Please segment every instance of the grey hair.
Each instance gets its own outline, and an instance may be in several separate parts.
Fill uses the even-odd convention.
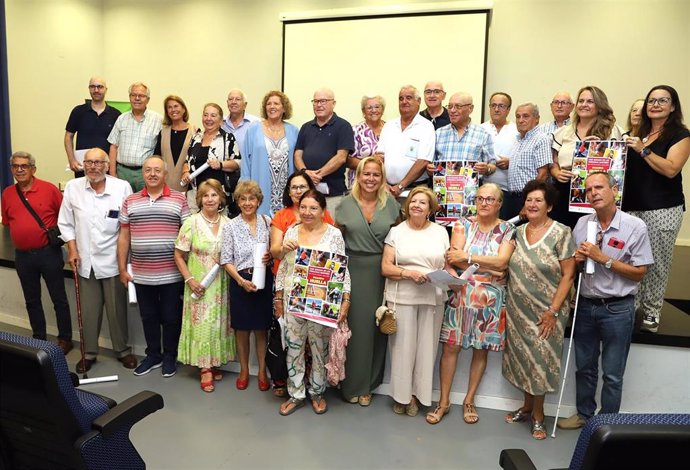
[[[503,191],[498,184],[494,183],[485,183],[480,186],[481,187],[491,187],[496,193],[500,202],[503,202],[504,198],[504,194]]]
[[[150,98],[150,91],[149,87],[142,82],[136,82],[132,84],[131,84],[128,90],[128,93],[131,94],[134,87],[141,87],[145,89],[147,98]]]
[[[89,149],[85,154],[85,156],[93,152],[97,154],[99,156],[103,156],[105,157],[103,161],[106,163],[110,162],[108,153],[105,152],[105,151],[98,147],[96,147]]]
[[[540,115],[539,109],[538,105],[532,102],[528,102],[521,104],[516,107],[516,110],[522,107],[531,107],[533,111],[532,112],[533,116],[539,117]]]
[[[585,179],[585,181],[591,177],[591,176],[598,175],[602,175],[606,177],[609,187],[612,188],[618,184],[614,176],[611,174],[607,172],[601,171],[596,171],[589,173]]]
[[[238,88],[232,88],[228,93],[228,97],[233,92],[239,92],[242,98],[242,100],[246,105],[247,103],[247,99],[246,95],[243,90],[242,90]]]
[[[167,163],[162,156],[156,155],[151,155],[147,157],[146,157],[142,165],[143,166],[148,160],[153,159],[157,159],[163,162],[165,171],[168,171],[168,167]]]
[[[36,162],[35,157],[31,156],[33,155],[28,152],[22,151],[15,151],[11,156],[11,162],[15,162],[13,160],[17,158],[28,159],[31,166],[35,166]]]
[[[363,112],[367,101],[373,99],[374,99],[378,100],[381,105],[384,109],[386,105],[385,100],[381,95],[371,95],[373,96],[364,95],[361,99],[361,109]]]
[[[412,89],[414,92],[414,99],[420,101],[421,99],[421,94],[420,96],[418,89],[413,85],[409,84],[401,87],[400,90],[401,91],[404,89]]]

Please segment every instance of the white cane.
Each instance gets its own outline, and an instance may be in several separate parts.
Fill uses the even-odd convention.
[[[578,286],[576,292],[576,298],[572,324],[571,333],[566,360],[558,403],[553,427],[552,431],[551,438],[555,438],[556,427],[560,411],[563,396],[566,384],[567,374],[571,352],[574,340],[574,334],[577,314],[579,301],[579,295],[582,279],[582,273],[579,273],[578,280]]]

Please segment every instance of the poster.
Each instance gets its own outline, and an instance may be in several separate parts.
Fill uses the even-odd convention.
[[[347,256],[309,248],[297,248],[296,253],[296,259],[292,275],[292,284],[288,298],[288,312],[296,316],[310,320],[336,329],[342,300],[345,277],[348,260]]]
[[[475,161],[463,161],[455,162],[449,161],[447,162],[437,162],[433,175],[433,189],[439,204],[439,209],[435,215],[436,223],[446,226],[452,226],[458,218],[476,215],[475,197],[479,183],[479,175],[474,169]]]
[[[627,146],[624,141],[610,140],[606,141],[580,141],[576,142],[572,165],[572,172],[575,176],[571,180],[569,203],[570,212],[589,213],[594,211],[586,200],[585,189],[585,179],[590,173],[599,171],[608,172],[616,181],[618,192],[615,198],[616,206],[620,209],[622,201],[623,190],[627,153]]]

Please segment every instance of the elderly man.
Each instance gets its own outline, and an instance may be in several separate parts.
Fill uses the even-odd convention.
[[[522,191],[527,182],[534,179],[545,181],[549,174],[549,166],[552,160],[551,149],[551,136],[543,133],[537,128],[540,119],[538,106],[533,103],[526,103],[518,106],[515,113],[516,124],[519,135],[510,153],[508,172],[508,190],[504,194],[504,201],[500,211],[500,217],[505,220],[509,219],[520,213],[523,205]]]
[[[162,128],[162,117],[157,113],[147,109],[150,98],[150,90],[146,85],[140,82],[136,82],[129,87],[129,95],[131,110],[121,115],[117,120],[108,138],[110,145],[109,156],[110,160],[109,169],[110,176],[116,176],[127,181],[131,184],[133,191],[139,191],[145,186],[141,174],[143,161],[154,152],[158,135]]]
[[[425,85],[424,92],[424,98],[427,108],[420,113],[421,116],[429,120],[433,125],[435,130],[447,125],[450,123],[448,110],[442,105],[446,95],[443,85],[440,81],[430,81]]]
[[[64,196],[58,219],[59,227],[68,249],[68,261],[79,275],[83,325],[84,357],[77,365],[76,369],[79,374],[88,371],[97,360],[99,349],[98,342],[104,307],[107,315],[113,351],[125,368],[134,369],[137,365],[137,360],[128,344],[127,292],[120,282],[116,255],[119,230],[119,213],[124,201],[133,192],[126,181],[107,175],[108,156],[101,148],[92,148],[86,152],[83,162],[86,176],[69,181],[64,191]]]
[[[12,154],[10,161],[12,173],[17,185],[8,186],[3,192],[1,199],[2,223],[9,227],[10,236],[15,248],[15,265],[22,289],[34,338],[46,340],[46,322],[41,297],[41,276],[45,282],[55,309],[58,332],[58,345],[66,355],[73,347],[70,308],[67,300],[64,282],[64,265],[62,249],[58,246],[51,246],[46,229],[56,227],[62,196],[57,187],[50,183],[36,178],[36,161],[30,153],[18,151]],[[29,210],[27,206],[31,207],[40,220],[41,224]]]
[[[411,85],[406,85],[399,90],[399,109],[400,117],[386,122],[381,133],[376,155],[384,159],[387,181],[391,194],[397,198],[403,198],[407,196],[409,188],[421,185],[427,185],[428,176],[424,173],[428,163],[433,161],[435,141],[435,130],[431,122],[419,115],[421,100],[417,89]]]
[[[346,159],[349,154],[354,151],[354,136],[351,124],[334,113],[336,103],[333,91],[326,88],[315,90],[312,101],[315,118],[302,125],[297,138],[294,154],[294,169],[299,170],[305,170],[317,187],[326,197],[329,212],[334,213],[335,209],[339,204],[346,189],[345,180]]]
[[[227,104],[229,115],[222,121],[221,128],[227,132],[233,134],[238,145],[240,153],[244,154],[244,138],[251,123],[261,120],[258,117],[246,112],[247,102],[246,96],[242,90],[233,87],[228,94]]]
[[[134,371],[134,375],[140,376],[162,366],[162,376],[171,378],[176,372],[177,348],[181,329],[183,281],[174,261],[174,244],[181,226],[191,214],[184,194],[170,189],[165,183],[167,170],[161,157],[153,155],[144,160],[143,170],[145,189],[127,197],[120,211],[119,220],[121,225],[117,247],[117,257],[120,280],[125,286],[130,282],[134,283],[147,346],[146,356]],[[131,252],[132,276],[127,271],[127,262]]]
[[[641,220],[618,209],[614,203],[618,189],[613,178],[608,173],[594,172],[585,179],[586,198],[596,212],[580,218],[573,232],[574,239],[578,246],[575,259],[582,264],[588,258],[595,263],[593,274],[583,274],[581,282],[577,315],[574,328],[576,371],[576,398],[577,414],[558,421],[558,427],[564,429],[576,429],[585,425],[587,420],[593,416],[597,407],[595,399],[599,374],[598,368],[600,353],[603,373],[600,413],[619,413],[621,402],[624,376],[634,323],[634,297],[647,270],[647,266],[653,263],[653,259],[646,226]],[[597,231],[595,244],[587,241],[587,227],[590,222],[596,223]]]
[[[77,178],[85,175],[81,161],[83,161],[85,151],[92,148],[100,148],[106,152],[110,150],[110,144],[107,139],[117,119],[121,115],[120,111],[108,105],[105,100],[107,89],[106,81],[101,77],[92,77],[89,81],[88,88],[92,102],[79,105],[73,108],[66,125],[64,140],[64,145],[69,165]],[[74,140],[76,133],[76,146]]]
[[[491,95],[489,104],[490,110],[490,120],[481,124],[482,127],[490,133],[493,139],[497,170],[495,173],[485,178],[485,182],[489,182],[497,184],[504,192],[508,190],[508,172],[510,153],[517,136],[517,129],[514,123],[507,121],[509,116],[512,104],[512,99],[509,94],[502,92],[496,92]]]
[[[574,103],[572,97],[569,92],[562,91],[555,94],[550,104],[552,114],[555,120],[546,122],[539,126],[540,131],[549,135],[553,133],[558,129],[569,124],[570,122],[570,115],[574,107]]]

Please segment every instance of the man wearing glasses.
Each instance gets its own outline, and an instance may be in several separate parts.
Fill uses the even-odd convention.
[[[425,85],[424,92],[424,100],[427,108],[419,113],[421,116],[429,120],[433,125],[435,130],[449,124],[450,122],[448,111],[443,105],[443,101],[446,95],[443,85],[440,81],[430,81]]]
[[[336,115],[334,111],[336,102],[332,90],[325,88],[314,91],[312,102],[315,118],[303,124],[299,132],[295,146],[294,157],[294,169],[299,170],[304,170],[314,183],[319,191],[325,195],[329,212],[334,213],[335,209],[339,204],[346,190],[345,179],[346,160],[348,155],[354,151],[354,134],[350,123]]]
[[[110,144],[109,155],[109,174],[128,181],[131,185],[134,192],[140,191],[144,186],[142,175],[142,169],[143,161],[154,152],[158,135],[162,128],[162,118],[160,114],[147,109],[150,97],[150,90],[146,85],[140,82],[136,82],[129,87],[129,97],[131,110],[119,116],[107,140]]]
[[[542,124],[537,128],[542,132],[548,134],[553,134],[558,129],[569,124],[570,124],[570,115],[574,107],[574,103],[572,97],[569,92],[562,91],[555,94],[550,104],[552,113],[554,120]]]
[[[1,200],[2,216],[2,223],[9,227],[10,236],[15,248],[15,266],[21,285],[34,338],[45,340],[47,335],[45,317],[41,297],[41,277],[45,281],[55,310],[58,332],[58,345],[66,355],[73,347],[70,308],[67,300],[64,282],[64,264],[62,250],[59,246],[51,246],[46,231],[29,211],[22,200],[22,195],[46,228],[56,227],[62,195],[56,186],[46,181],[35,178],[36,168],[35,158],[29,153],[19,151],[12,154],[10,164],[16,185],[9,186],[3,191]]]
[[[493,139],[496,163],[496,172],[486,177],[483,181],[497,184],[505,193],[508,189],[508,173],[510,153],[517,139],[518,132],[515,123],[509,122],[508,119],[512,104],[512,99],[509,94],[502,92],[496,92],[491,95],[489,104],[490,112],[490,120],[481,124],[482,127],[490,133]]]
[[[88,89],[91,97],[91,102],[74,107],[70,115],[65,128],[64,145],[70,167],[76,178],[84,176],[82,163],[85,151],[96,147],[108,152],[110,148],[110,144],[107,139],[117,119],[121,115],[120,111],[107,104],[105,100],[107,90],[106,81],[101,77],[92,77],[89,81]],[[74,139],[76,133],[76,145]]]
[[[86,152],[83,163],[86,176],[69,181],[66,185],[58,219],[58,225],[68,250],[68,261],[79,276],[80,288],[79,292],[83,316],[83,338],[85,350],[84,362],[80,360],[76,367],[77,373],[85,373],[96,362],[99,350],[98,342],[104,306],[107,315],[113,351],[125,368],[132,369],[137,366],[137,360],[128,344],[127,293],[119,278],[116,252],[120,226],[118,218],[123,202],[132,192],[130,185],[125,181],[106,174],[109,164],[108,155],[100,148],[92,148]]]
[[[585,179],[586,198],[596,213],[581,217],[572,233],[578,248],[575,257],[579,264],[585,263],[588,258],[595,263],[593,274],[584,273],[581,278],[580,295],[574,329],[576,368],[576,399],[577,413],[570,417],[559,420],[558,425],[560,429],[577,429],[584,426],[587,420],[593,416],[597,407],[595,397],[599,373],[598,368],[600,353],[603,373],[600,413],[618,413],[621,403],[624,375],[634,323],[634,297],[647,270],[647,266],[654,263],[646,226],[643,221],[618,209],[615,204],[615,198],[618,191],[614,178],[603,172],[594,172]],[[595,243],[586,242],[589,221],[596,222],[597,234]]]

